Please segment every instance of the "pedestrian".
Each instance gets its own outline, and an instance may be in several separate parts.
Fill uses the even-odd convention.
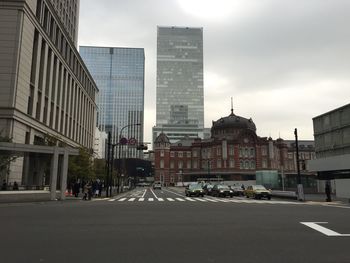
[[[333,201],[331,199],[331,188],[330,183],[331,182],[327,181],[325,187],[325,192],[327,197],[326,201],[329,202]]]
[[[1,190],[6,191],[7,189],[7,184],[5,179],[4,178],[3,183],[1,189]]]
[[[101,197],[101,194],[103,187],[102,181],[99,181],[98,186],[98,197]]]
[[[77,197],[79,196],[80,188],[80,184],[76,181],[73,186],[73,188],[74,196]]]
[[[19,188],[17,182],[15,181],[13,185],[13,190],[16,191],[14,190],[19,190]]]
[[[83,199],[83,200],[87,200],[88,197],[89,187],[88,183],[86,183],[83,188],[83,194],[84,192]]]

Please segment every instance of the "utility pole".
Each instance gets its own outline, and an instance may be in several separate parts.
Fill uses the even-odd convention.
[[[109,195],[108,191],[109,187],[109,182],[110,166],[110,156],[111,140],[111,134],[109,131],[108,135],[107,148],[107,152],[106,169],[107,173],[106,174],[105,186],[106,190],[106,197],[110,196]]]

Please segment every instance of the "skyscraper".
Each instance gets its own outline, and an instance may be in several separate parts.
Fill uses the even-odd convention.
[[[80,46],[80,53],[99,88],[99,96],[97,100],[98,109],[97,118],[97,125],[101,131],[111,132],[112,138],[112,143],[118,142],[120,136],[128,138],[134,138],[138,142],[143,142],[144,93],[144,63],[145,57],[143,48],[96,47],[88,46]],[[141,152],[132,147],[128,147],[128,157],[140,157]]]
[[[157,97],[156,110],[156,125],[153,129],[153,141],[163,131],[172,143],[186,136],[193,138],[199,137],[203,138],[204,119],[203,84],[203,28],[175,27],[158,27],[157,36],[157,84],[156,93]]]
[[[94,140],[96,111],[95,96],[98,91],[96,85],[76,49],[79,0],[53,0],[49,1],[39,0],[35,1],[25,0],[9,1],[1,1],[0,12],[0,126],[0,136],[10,138],[15,143],[31,145],[46,145],[48,137],[55,140],[51,144],[63,145],[77,147],[93,148]],[[25,185],[43,186],[49,183],[50,158],[38,150],[34,152],[29,152],[11,162],[9,175],[0,174],[1,179],[4,179],[10,183],[15,181],[20,184]],[[26,146],[30,149],[35,147]]]

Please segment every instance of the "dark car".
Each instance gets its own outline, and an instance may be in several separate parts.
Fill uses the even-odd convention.
[[[242,187],[238,186],[232,186],[230,187],[233,192],[233,195],[236,196],[244,196],[244,189]]]
[[[233,197],[233,192],[230,188],[229,186],[221,184],[216,184],[212,189],[212,196],[223,197],[228,197],[226,196]]]
[[[201,185],[199,184],[193,184],[188,186],[187,186],[185,190],[185,195],[188,196],[202,196],[202,197],[204,196],[204,192]]]
[[[211,195],[212,189],[212,188],[215,186],[209,183],[207,183],[203,185],[203,188],[202,186],[205,195]]]
[[[251,185],[253,186],[248,186],[246,190],[245,189],[245,194],[247,198],[251,197],[256,199],[267,198],[269,201],[271,198],[271,192],[264,187],[265,186],[259,185]]]

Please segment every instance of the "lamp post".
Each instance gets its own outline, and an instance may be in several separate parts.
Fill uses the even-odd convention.
[[[305,199],[304,197],[303,186],[301,180],[300,170],[299,161],[299,152],[298,141],[297,128],[295,128],[294,133],[295,137],[296,153],[296,157],[297,175],[297,187],[298,199],[299,201],[303,201]]]
[[[140,122],[135,124],[129,124],[122,127],[119,134],[118,149],[118,158],[119,162],[118,169],[117,188],[117,193],[121,192],[120,191],[120,186],[121,168],[121,147],[122,145],[126,145],[127,141],[125,138],[122,138],[123,130],[128,127],[135,126],[141,126]]]

